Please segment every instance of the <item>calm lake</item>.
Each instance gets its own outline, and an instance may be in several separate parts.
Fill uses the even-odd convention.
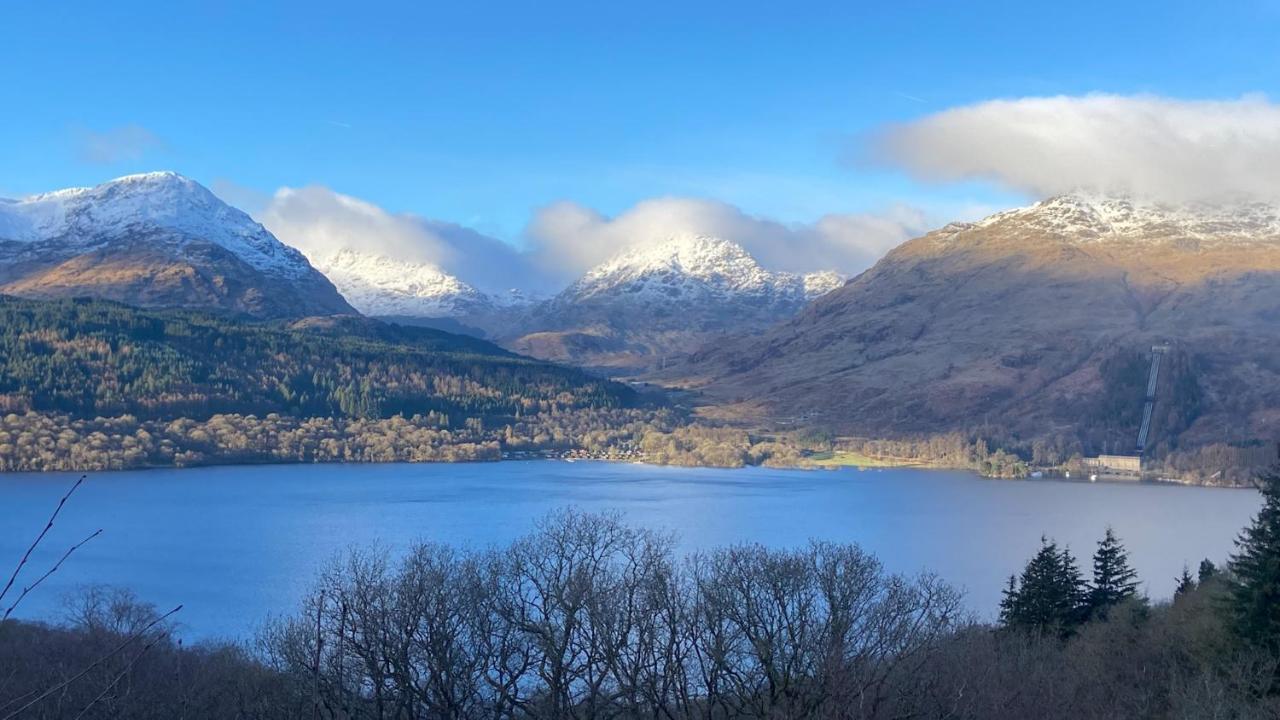
[[[1148,485],[986,480],[967,473],[917,470],[819,471],[690,469],[587,462],[532,461],[473,464],[249,466],[93,474],[72,500],[23,577],[29,581],[45,571],[70,546],[100,526],[105,533],[80,550],[25,603],[18,616],[57,619],[64,594],[90,582],[125,586],[164,609],[185,603],[180,614],[187,638],[249,636],[269,615],[291,612],[319,569],[345,547],[378,542],[396,551],[417,538],[481,547],[507,541],[528,531],[536,518],[558,507],[621,511],[630,523],[676,532],[685,551],[751,540],[774,546],[795,546],[810,538],[861,543],[895,572],[933,571],[966,590],[971,609],[992,618],[1006,578],[1034,552],[1043,533],[1071,546],[1086,568],[1096,541],[1110,524],[1127,545],[1150,597],[1168,598],[1185,563],[1226,559],[1235,537],[1261,503],[1255,491]],[[1,584],[77,474],[9,474],[0,476],[0,578]]]

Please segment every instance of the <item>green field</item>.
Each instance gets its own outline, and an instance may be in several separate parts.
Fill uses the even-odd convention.
[[[813,454],[808,458],[813,464],[822,467],[846,467],[879,468],[919,466],[927,465],[923,462],[901,458],[874,457],[851,451],[830,451]]]

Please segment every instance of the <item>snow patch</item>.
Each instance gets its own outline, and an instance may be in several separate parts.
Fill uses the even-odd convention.
[[[804,275],[766,270],[738,244],[721,238],[703,235],[676,235],[660,242],[627,250],[593,269],[559,295],[559,302],[577,302],[599,299],[621,302],[640,300],[651,302],[676,301],[730,302],[746,300],[758,303],[802,303],[827,292],[843,283],[844,278],[831,271]]]
[[[161,228],[175,231],[191,239],[217,243],[263,273],[293,279],[306,277],[313,270],[300,252],[282,243],[245,213],[223,202],[198,183],[173,172],[156,172],[122,177],[91,188],[70,188],[0,203],[0,237],[27,243],[56,242],[88,250],[126,237],[136,228]]]
[[[1016,222],[1080,242],[1124,241],[1149,244],[1175,240],[1194,240],[1211,244],[1235,242],[1280,242],[1280,209],[1277,205],[1257,202],[1168,204],[1123,197],[1081,193],[1076,193],[1048,199],[1027,207],[1000,212],[976,223],[970,227],[988,227],[997,223]],[[947,226],[958,232],[970,226]]]
[[[495,301],[468,284],[431,264],[402,261],[349,249],[341,249],[326,258],[312,258],[314,266],[329,278],[349,303],[363,314],[377,316],[454,317],[492,309]]]

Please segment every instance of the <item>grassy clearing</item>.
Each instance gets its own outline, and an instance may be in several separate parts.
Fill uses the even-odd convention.
[[[920,461],[902,458],[874,457],[851,451],[828,452],[816,453],[808,458],[814,465],[821,467],[849,467],[872,468],[912,467],[920,467],[928,465]]]

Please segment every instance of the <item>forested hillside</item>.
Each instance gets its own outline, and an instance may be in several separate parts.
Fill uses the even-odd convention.
[[[486,342],[429,329],[393,326],[357,318],[318,318],[286,324],[243,323],[223,317],[184,311],[145,311],[103,301],[75,300],[44,302],[0,297],[0,412],[43,412],[86,418],[131,415],[141,420],[185,418],[200,420],[222,413],[368,419],[431,414],[464,418],[518,417],[554,410],[627,406],[635,397],[630,389],[574,370],[516,356]]]

